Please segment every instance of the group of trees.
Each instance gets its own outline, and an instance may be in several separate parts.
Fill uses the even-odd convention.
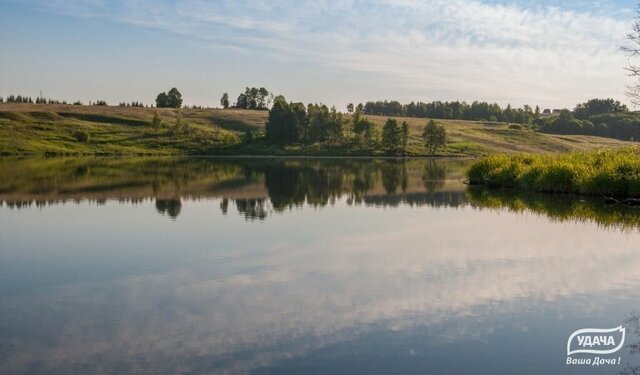
[[[156,107],[161,108],[181,108],[183,103],[182,94],[178,90],[178,89],[174,87],[167,93],[163,92],[157,95],[156,100]]]
[[[398,116],[422,118],[445,119],[476,120],[507,122],[524,124],[528,124],[540,116],[540,107],[534,109],[527,105],[522,108],[513,108],[509,105],[505,108],[500,107],[499,104],[476,101],[470,104],[458,101],[452,102],[447,102],[435,101],[430,103],[418,102],[412,102],[408,104],[402,104],[396,100],[391,101],[371,101],[355,106],[352,103],[347,106],[348,111],[360,110],[369,115]]]
[[[235,106],[235,108],[261,110],[268,110],[274,98],[273,92],[272,94],[264,87],[259,88],[253,87],[252,88],[246,87],[245,92],[240,94],[237,99]],[[229,106],[228,94],[224,93],[221,102],[224,108],[228,108]]]
[[[274,144],[282,144],[301,143],[305,144],[321,142],[337,143],[343,139],[343,132],[347,122],[344,116],[334,108],[330,109],[326,106],[321,104],[310,104],[306,106],[302,103],[290,103],[282,96],[278,96],[274,100],[270,111],[266,128],[266,137],[268,142]],[[367,127],[361,123],[361,127]],[[366,120],[360,119],[361,122]]]
[[[406,121],[399,125],[396,119],[389,118],[382,129],[381,137],[374,123],[365,117],[362,111],[358,109],[352,116],[346,116],[339,112],[334,107],[330,109],[325,105],[319,104],[310,104],[306,106],[302,103],[288,102],[283,96],[279,96],[274,99],[266,126],[266,139],[268,143],[281,145],[292,144],[299,144],[326,143],[335,145],[349,143],[372,148],[379,147],[389,152],[406,152],[409,140],[409,125]],[[432,119],[424,129],[423,138],[426,146],[432,154],[439,148],[446,144],[446,132],[443,126],[436,124]]]
[[[578,104],[572,112],[568,110],[562,110],[557,116],[542,120],[538,123],[540,130],[547,133],[560,134],[566,134],[591,135],[614,138],[624,140],[636,140],[640,139],[640,117],[636,114],[629,112],[627,107],[619,102],[612,99],[592,99],[585,103]]]
[[[9,95],[6,99],[6,100],[1,97],[0,98],[0,103],[4,102],[9,103],[34,103],[33,99],[30,97],[20,95],[14,96],[16,95]],[[41,98],[37,98],[36,100],[39,105],[40,99]]]
[[[119,105],[121,107],[145,107],[145,105],[141,102],[135,101],[131,101],[133,102],[120,102]]]

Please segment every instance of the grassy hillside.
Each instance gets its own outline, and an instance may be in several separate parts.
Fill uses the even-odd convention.
[[[306,146],[270,147],[260,139],[249,144],[243,144],[241,140],[243,132],[264,129],[268,113],[264,111],[208,109],[165,109],[122,107],[20,104],[0,104],[0,154],[16,154],[259,154],[294,155],[384,155],[383,151],[358,149],[342,145],[331,146],[320,144]],[[601,137],[556,135],[537,133],[526,127],[511,128],[506,124],[469,121],[437,120],[447,128],[449,143],[446,149],[439,152],[439,156],[475,156],[501,152],[553,152],[621,146],[630,143]],[[406,120],[410,126],[409,156],[427,155],[420,136],[427,119],[399,118],[400,122]],[[161,116],[164,126],[160,128],[151,127],[152,119],[156,112]],[[367,116],[381,129],[387,117]],[[89,134],[89,141],[80,141],[76,135],[79,131]],[[183,127],[177,129],[178,112],[182,117]]]

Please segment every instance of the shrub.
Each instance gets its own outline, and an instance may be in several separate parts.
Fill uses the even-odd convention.
[[[75,132],[74,130],[73,136],[78,142],[82,142],[85,143],[90,141],[90,134],[88,131],[84,130],[76,130]]]

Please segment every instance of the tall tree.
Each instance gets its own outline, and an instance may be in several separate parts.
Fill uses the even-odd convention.
[[[156,98],[156,107],[161,108],[181,108],[183,103],[182,94],[178,90],[178,89],[174,87],[167,93],[161,92]]]
[[[393,151],[397,150],[400,142],[400,131],[396,120],[389,118],[385,124],[383,128],[382,135],[382,145],[386,150]]]
[[[229,108],[229,98],[228,93],[225,92],[222,96],[220,100],[220,103],[223,107],[225,109]]]
[[[269,112],[269,116],[266,126],[266,138],[269,143],[274,144],[286,144],[298,141],[298,120],[299,112],[298,114],[292,110],[291,106],[283,96],[279,96],[274,99],[273,106]],[[300,110],[298,105],[296,105],[296,111]]]
[[[627,36],[628,44],[621,47],[621,50],[627,53],[630,57],[628,66],[625,68],[629,76],[633,77],[637,80],[635,82],[627,87],[627,95],[632,103],[635,105],[640,105],[640,65],[634,65],[631,61],[631,59],[640,55],[640,7],[637,11],[632,28],[632,30]]]
[[[406,153],[407,146],[408,144],[409,130],[409,126],[407,122],[403,121],[401,129],[401,135],[402,149],[403,153]]]
[[[434,155],[438,148],[445,147],[447,139],[446,132],[445,128],[441,125],[436,124],[434,120],[430,120],[423,130],[423,139],[428,150],[431,155]]]
[[[347,110],[349,113],[353,113],[354,111],[354,105],[353,103],[349,103],[347,106]]]

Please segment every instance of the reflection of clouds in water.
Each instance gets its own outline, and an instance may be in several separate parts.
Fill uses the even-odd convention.
[[[36,357],[44,368],[62,369],[83,364],[100,365],[97,371],[138,370],[152,371],[205,370],[221,366],[241,371],[262,366],[361,335],[376,327],[394,330],[437,324],[456,317],[480,321],[493,314],[507,313],[572,296],[624,293],[640,284],[638,238],[623,233],[602,231],[589,224],[556,224],[539,217],[468,210],[407,210],[400,214],[375,210],[366,212],[394,220],[390,230],[360,230],[300,245],[283,238],[278,245],[259,252],[197,260],[166,273],[148,274],[110,282],[59,287],[43,295],[6,299],[0,308],[2,318],[27,334],[14,335],[9,360],[3,364],[3,369],[22,369]],[[452,341],[469,333],[459,326],[441,340]],[[581,308],[596,309],[596,305]]]

